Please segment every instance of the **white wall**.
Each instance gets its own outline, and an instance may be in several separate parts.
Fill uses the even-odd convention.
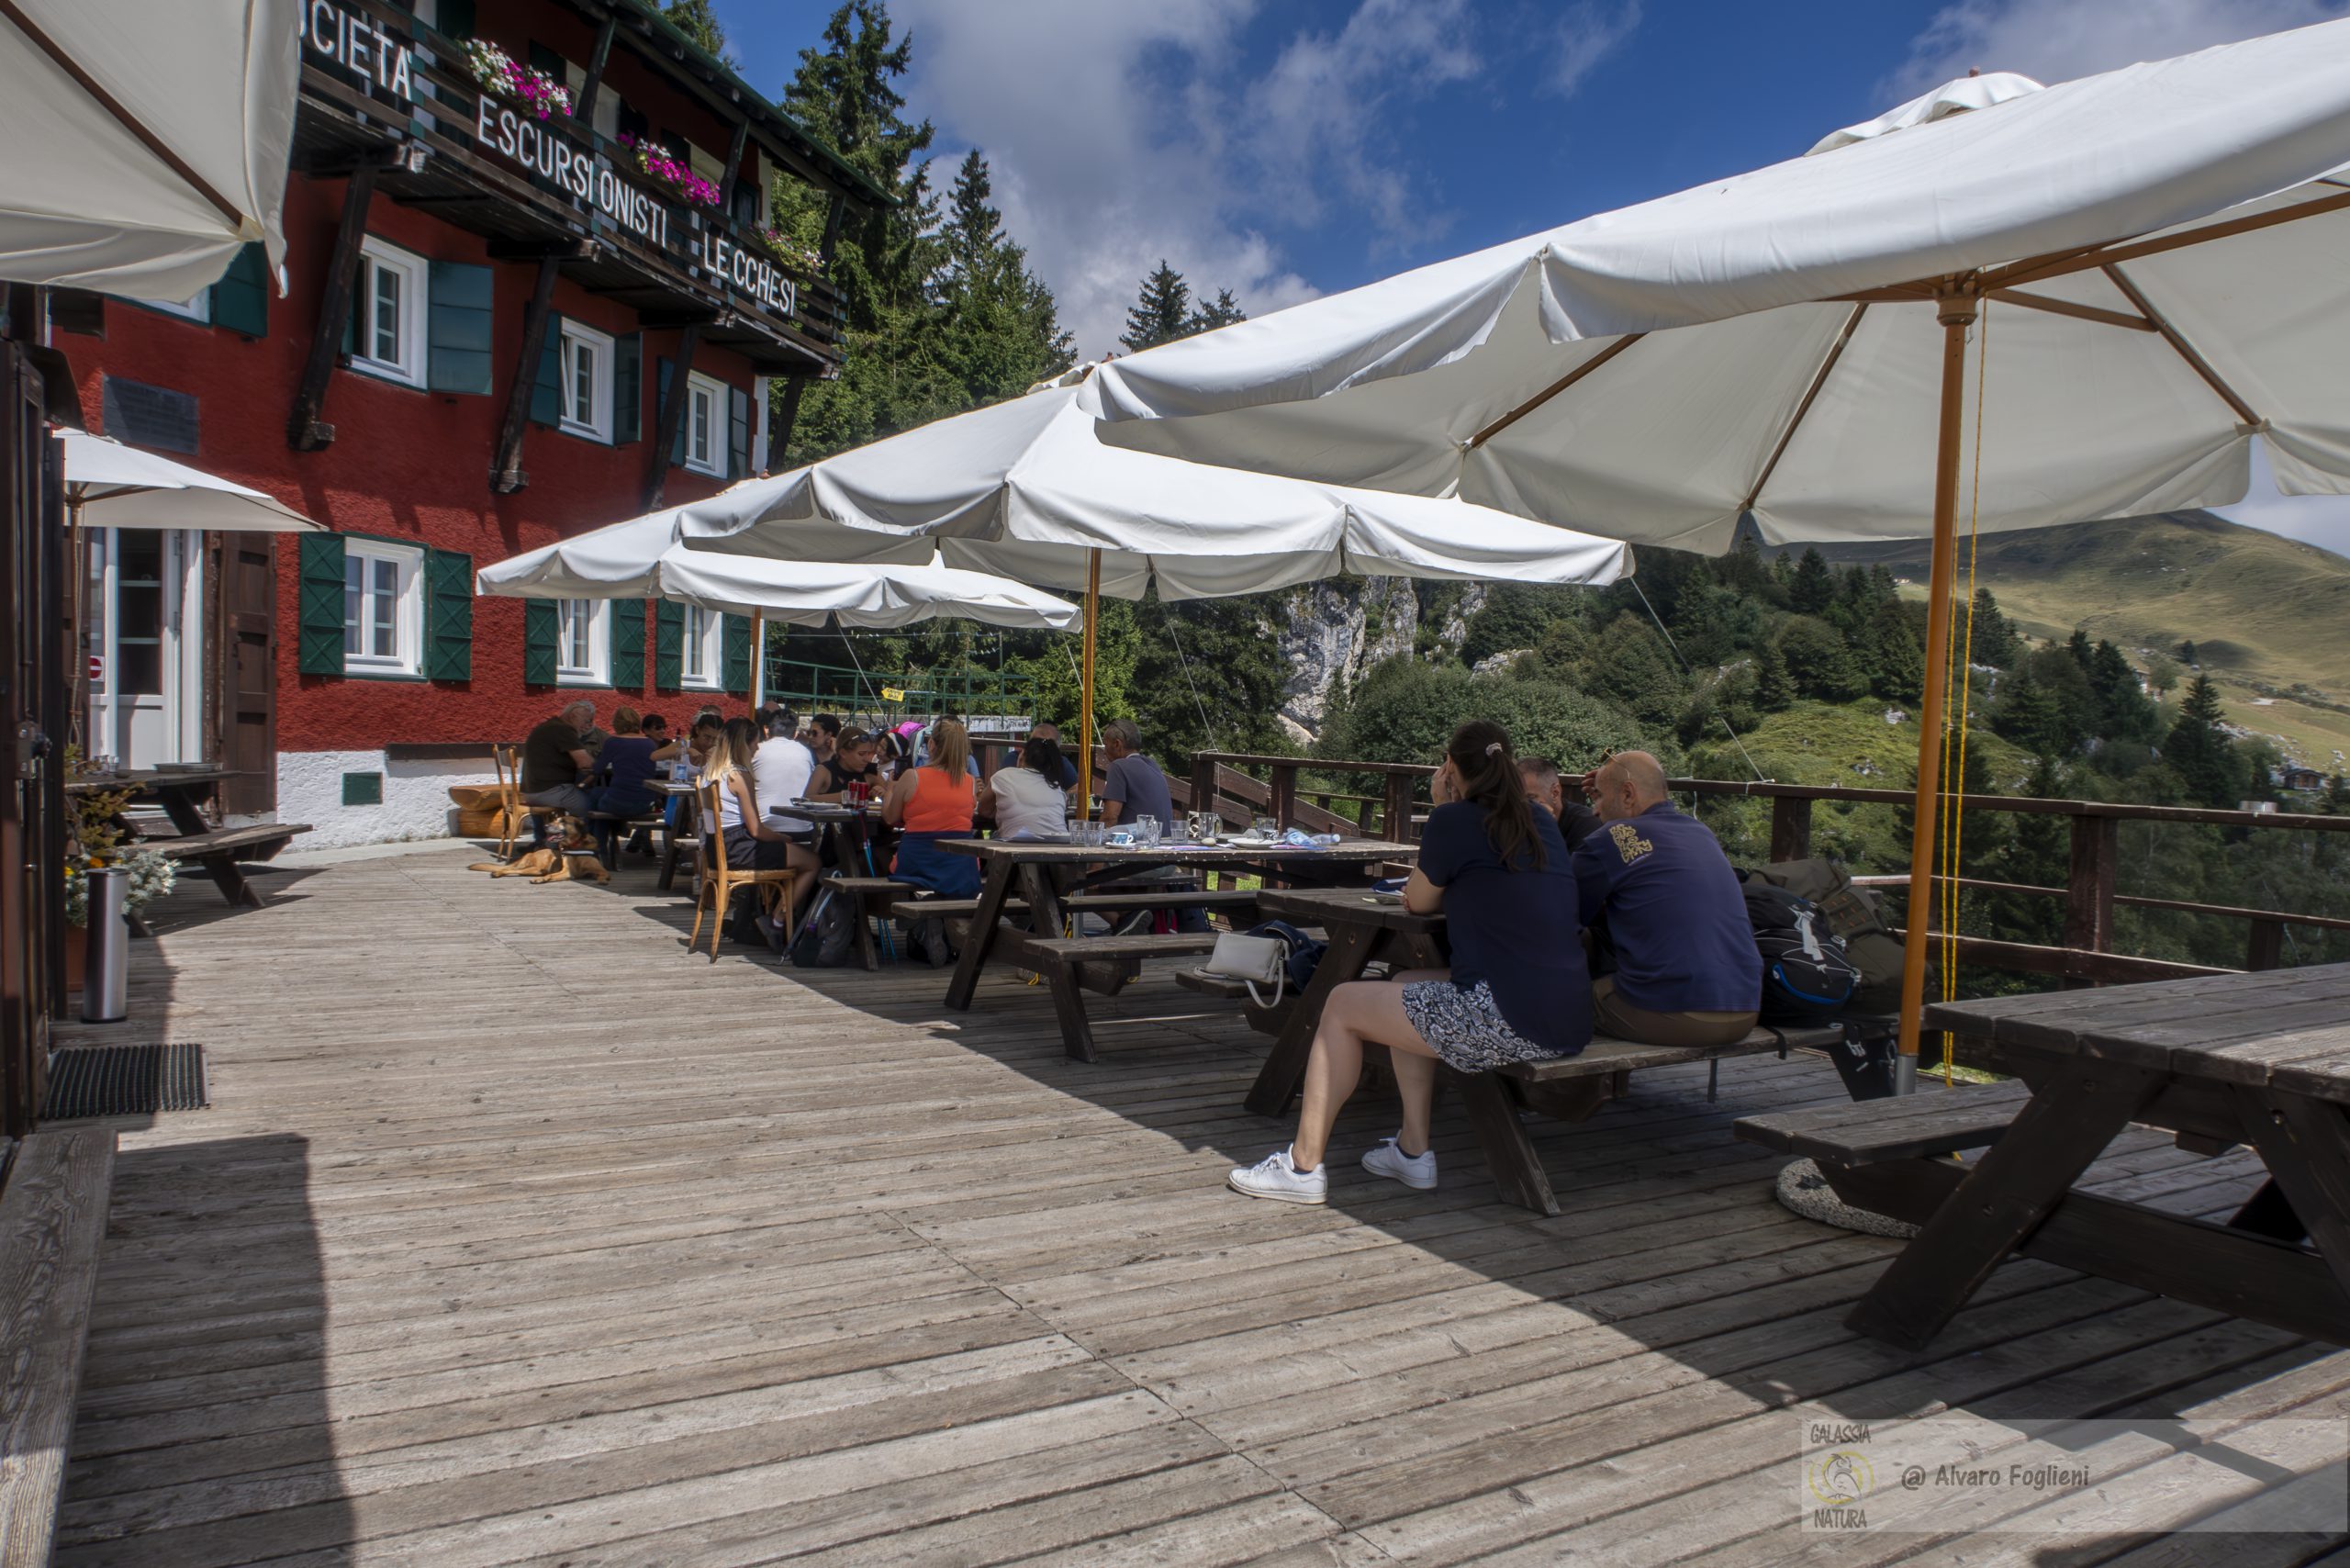
[[[320,848],[444,836],[453,831],[454,807],[446,791],[452,784],[495,782],[486,758],[390,759],[379,750],[280,753],[277,759],[277,821],[309,823],[314,831],[298,839],[297,848]],[[349,808],[342,804],[342,776],[346,772],[383,772],[383,804]]]

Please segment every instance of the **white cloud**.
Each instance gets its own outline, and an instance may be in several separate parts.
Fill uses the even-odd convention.
[[[1554,28],[1554,51],[1546,85],[1547,90],[1560,96],[1572,96],[1597,66],[1625,43],[1639,28],[1642,15],[1642,0],[1627,0],[1612,9],[1593,0],[1577,0]]]
[[[2350,10],[2341,0],[1962,0],[1939,11],[1912,43],[1909,58],[1884,85],[1888,106],[1974,69],[2018,72],[2049,84],[2328,20]]]
[[[1163,258],[1205,293],[1227,287],[1256,315],[1315,296],[1265,230],[1348,217],[1385,231],[1424,236],[1432,221],[1425,185],[1382,132],[1382,110],[1399,98],[1472,77],[1481,66],[1467,44],[1467,0],[1363,0],[1336,31],[1297,33],[1264,65],[1245,58],[1237,39],[1258,13],[1258,0],[1157,0],[1149,6],[1087,0],[900,0],[892,11],[914,34],[914,70],[907,98],[939,127],[942,154],[984,150],[1008,227],[1054,291],[1083,355],[1112,349],[1143,276]]]

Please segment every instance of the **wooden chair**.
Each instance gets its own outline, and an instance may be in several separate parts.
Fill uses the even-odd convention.
[[[491,749],[498,795],[499,857],[511,859],[520,823],[536,817],[561,814],[561,808],[544,805],[526,805],[521,799],[518,747],[493,744]]]
[[[770,915],[778,903],[788,912],[791,908],[799,872],[792,869],[729,869],[724,837],[719,827],[719,785],[713,782],[697,785],[695,792],[696,804],[710,852],[697,899],[696,921],[688,943],[689,953],[697,944],[704,917],[714,906],[711,962],[717,961],[722,935],[734,893],[741,889],[755,888]]]

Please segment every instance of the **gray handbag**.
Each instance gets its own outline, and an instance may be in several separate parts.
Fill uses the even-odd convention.
[[[1282,999],[1286,981],[1289,949],[1287,944],[1276,937],[1225,933],[1219,935],[1202,973],[1245,982],[1253,1003],[1265,1009],[1278,1004]],[[1270,985],[1273,997],[1269,1001],[1258,991],[1260,985]]]

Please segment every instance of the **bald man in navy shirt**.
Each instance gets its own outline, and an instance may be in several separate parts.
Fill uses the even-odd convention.
[[[1647,752],[1626,752],[1611,756],[1585,779],[1585,790],[1601,824],[1572,851],[1583,923],[1590,928],[1604,919],[1616,959],[1616,971],[1593,981],[1594,1018],[1598,1033],[1662,1047],[1703,1047],[1734,1043],[1756,1026],[1762,969],[1738,878],[1712,831],[1671,805],[1662,766]]]

